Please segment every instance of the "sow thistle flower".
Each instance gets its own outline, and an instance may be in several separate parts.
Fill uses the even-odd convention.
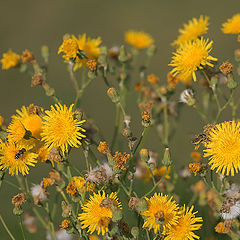
[[[149,47],[154,41],[151,35],[142,31],[138,31],[130,30],[125,33],[125,41],[129,44],[138,49],[143,49]]]
[[[187,209],[185,206],[181,209],[177,225],[173,226],[169,229],[168,236],[166,236],[165,240],[189,240],[200,239],[200,237],[196,235],[193,231],[198,230],[201,228],[202,224],[199,223],[203,221],[202,218],[203,217],[195,217],[195,214],[198,212],[193,212],[193,205],[191,208],[187,207]]]
[[[42,120],[40,116],[36,114],[31,114],[25,106],[23,106],[20,110],[16,110],[17,114],[12,116],[12,120],[7,129],[8,135],[8,139],[14,141],[14,142],[32,146],[32,145],[36,144],[36,139],[31,138],[32,135],[35,138],[40,139],[40,135],[42,127]],[[32,132],[30,133],[26,132],[28,131]],[[29,134],[31,135],[27,136],[25,136]]]
[[[179,208],[175,201],[172,201],[172,196],[169,200],[168,195],[164,195],[161,193],[155,193],[150,199],[146,198],[147,203],[148,207],[146,211],[142,212],[141,215],[145,217],[144,223],[143,226],[144,228],[148,228],[149,230],[153,229],[155,234],[159,231],[161,230],[161,226],[162,226],[163,234],[167,234],[166,233],[172,226],[177,224],[179,216],[178,215],[178,210]]]
[[[173,43],[173,45],[177,45],[178,46],[186,42],[192,41],[196,39],[200,36],[206,33],[208,29],[209,22],[209,18],[205,16],[204,18],[202,15],[201,15],[199,19],[194,18],[187,23],[189,24],[184,24],[184,28],[183,29],[179,29],[180,34],[177,39]]]
[[[0,61],[2,65],[2,69],[5,70],[9,70],[7,69],[13,68],[19,65],[20,56],[12,51],[13,50],[9,49],[8,52],[3,54],[3,58]]]
[[[4,142],[0,141],[0,169],[4,170],[5,169],[9,169],[9,174],[13,176],[14,175],[18,175],[19,172],[23,175],[25,175],[29,173],[29,166],[35,166],[36,160],[38,155],[35,153],[29,152],[29,146],[27,146],[19,144],[15,144],[15,143],[11,141],[7,142],[8,141]]]
[[[45,111],[46,115],[43,117],[44,121],[43,120],[42,134],[41,132],[42,139],[45,143],[51,149],[52,147],[56,148],[60,148],[63,154],[68,151],[68,145],[71,147],[79,147],[81,144],[81,139],[87,137],[81,133],[86,130],[80,127],[86,120],[79,121],[74,118],[74,112],[72,111],[73,103],[68,109],[66,105],[62,106],[59,102],[59,104],[55,104],[55,107],[51,105],[51,110]]]
[[[89,201],[82,206],[83,213],[79,214],[78,218],[81,222],[82,226],[83,229],[88,228],[88,232],[92,233],[96,230],[98,235],[100,234],[104,235],[108,231],[108,227],[112,218],[113,218],[113,210],[111,209],[115,208],[121,209],[121,204],[122,203],[118,202],[118,198],[116,193],[111,193],[110,195],[106,195],[105,191],[100,192],[100,191],[97,193],[95,193],[91,196]]]
[[[100,45],[102,41],[100,37],[94,38],[86,37],[86,36],[85,32],[83,35],[79,35],[78,38],[73,35],[68,39],[63,41],[62,45],[59,47],[58,54],[60,53],[64,53],[63,58],[67,61],[73,61],[74,65],[73,71],[74,69],[74,71],[81,67],[83,64],[86,65],[88,60],[96,60],[98,57],[100,53],[100,49],[99,45]]]
[[[222,24],[222,29],[223,33],[228,34],[240,34],[240,14],[237,14],[232,17],[233,18],[226,20],[228,21]]]
[[[194,81],[196,81],[196,76],[195,72],[199,69],[204,69],[202,68],[206,65],[213,67],[213,64],[209,62],[212,61],[217,61],[217,58],[215,58],[209,55],[210,52],[212,48],[212,45],[213,41],[205,40],[202,37],[201,39],[197,39],[191,42],[187,42],[183,44],[178,48],[176,53],[173,53],[174,55],[170,64],[168,65],[174,67],[172,71],[171,72],[174,76],[179,75],[180,75],[184,78],[188,79],[191,75],[192,76]]]
[[[217,169],[216,172],[220,172],[223,176],[225,174],[228,176],[230,173],[234,177],[234,172],[238,173],[240,169],[240,123],[233,121],[227,121],[229,122],[224,122],[216,125],[208,134],[209,141],[207,142],[205,151],[204,157],[209,157],[209,165],[211,165],[211,169]]]

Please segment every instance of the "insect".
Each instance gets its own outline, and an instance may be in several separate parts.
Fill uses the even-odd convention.
[[[15,159],[20,159],[20,157],[27,151],[25,150],[27,149],[23,148],[19,150],[18,153],[15,154]]]
[[[208,140],[208,136],[204,133],[202,133],[198,135],[192,140],[192,142],[195,146],[195,150],[197,150],[199,147],[201,143],[206,143]]]

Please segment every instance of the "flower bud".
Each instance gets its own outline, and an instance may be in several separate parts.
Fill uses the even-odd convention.
[[[149,158],[149,151],[146,149],[141,149],[140,152],[140,157],[143,162],[148,162]]]
[[[112,219],[113,222],[116,222],[122,219],[122,213],[121,209],[120,209],[116,207],[113,207],[111,208],[113,216]]]
[[[44,45],[43,45],[41,49],[41,54],[45,62],[48,63],[49,55],[49,50],[48,46]]]
[[[107,91],[107,93],[109,97],[112,101],[114,103],[118,103],[120,101],[120,97],[119,96],[115,89],[116,88],[109,88]]]
[[[157,50],[156,45],[152,44],[147,48],[146,54],[148,54],[146,55],[150,57],[154,56]]]
[[[119,56],[118,57],[119,61],[123,63],[127,61],[128,61],[128,55],[127,54],[124,46],[121,46],[120,49]]]
[[[231,89],[235,89],[236,88],[238,84],[237,83],[233,78],[232,74],[229,74],[227,78],[228,78],[227,87]]]
[[[137,204],[136,208],[138,212],[142,212],[147,210],[147,201],[144,199],[139,199],[138,203]]]
[[[236,49],[234,53],[235,57],[235,61],[238,62],[240,62],[240,49]]]
[[[170,157],[170,153],[169,148],[166,148],[164,154],[162,162],[164,164],[162,165],[169,166],[173,163],[172,162]]]
[[[16,206],[15,206],[13,210],[13,214],[18,216],[22,215],[23,211],[23,209],[19,206],[20,207]]]
[[[139,234],[139,228],[137,227],[132,227],[131,231],[131,235],[132,234],[134,238],[137,238]]]

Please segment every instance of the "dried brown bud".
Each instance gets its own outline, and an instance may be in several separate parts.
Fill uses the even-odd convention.
[[[124,166],[130,156],[129,154],[125,153],[115,152],[115,154],[113,158],[114,163],[114,167],[119,169],[123,170],[127,169]]]
[[[57,182],[62,180],[62,178],[59,172],[53,169],[49,172],[49,176],[48,174],[49,178],[50,178],[56,181]]]
[[[70,182],[67,187],[66,190],[67,193],[73,196],[77,193],[77,189],[74,183],[75,182]]]
[[[25,204],[26,200],[25,194],[21,193],[20,193],[16,195],[12,198],[12,204],[16,206],[14,207],[20,207],[24,202]]]
[[[53,179],[49,178],[43,178],[43,184],[44,188],[48,188],[46,187],[51,186],[53,185],[55,181]]]
[[[38,86],[42,86],[45,82],[44,78],[43,77],[42,73],[39,72],[37,73],[32,77],[31,86],[32,87]]]
[[[141,110],[142,108],[142,110],[147,112],[150,113],[151,113],[152,109],[154,105],[154,101],[151,101],[147,102],[142,102],[138,104],[140,105],[138,105]]]
[[[128,205],[131,209],[136,208],[137,205],[139,201],[139,198],[133,197],[131,197],[129,201]]]
[[[117,59],[119,54],[119,47],[113,47],[108,50],[108,54],[110,58]]]
[[[43,109],[40,107],[33,104],[30,104],[28,108],[28,113],[30,114],[34,114],[41,115],[43,113]]]
[[[219,66],[219,70],[225,75],[229,75],[228,74],[232,73],[233,67],[233,66],[230,62],[226,61],[227,62],[222,63],[220,67]]]
[[[48,160],[50,161],[61,162],[63,160],[59,152],[58,148],[54,148],[54,146],[50,151],[49,155],[48,156]]]
[[[113,200],[111,198],[105,197],[107,198],[104,198],[100,204],[100,207],[110,208],[114,206]]]
[[[24,63],[33,61],[35,59],[33,53],[28,50],[27,50],[23,51],[23,52],[21,56],[22,62]]]

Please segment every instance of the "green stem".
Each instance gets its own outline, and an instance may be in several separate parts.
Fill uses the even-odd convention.
[[[68,69],[70,76],[70,78],[74,86],[74,88],[76,92],[76,95],[78,93],[79,89],[79,85],[76,78],[74,73],[73,70],[73,65],[71,63],[68,65]]]
[[[22,190],[20,187],[11,182],[7,180],[4,180],[4,183],[6,183],[11,186],[18,189],[18,190]]]
[[[159,181],[155,183],[155,184],[149,192],[145,194],[142,198],[144,198],[151,194],[161,182],[166,176],[168,171],[168,165],[164,174]]]
[[[20,215],[19,218],[19,222],[21,229],[22,235],[24,240],[26,240],[26,238],[25,233],[23,228],[22,219]]]
[[[169,131],[169,124],[168,119],[167,104],[167,100],[165,97],[164,106],[164,131],[165,129],[164,134],[164,146],[167,147],[168,147],[169,141],[168,143]]]
[[[90,154],[93,161],[99,166],[101,165],[100,161],[99,161],[91,149],[89,147],[89,154]]]
[[[118,133],[119,129],[120,114],[119,112],[120,108],[119,110],[119,106],[120,105],[116,104],[116,108],[115,121],[114,131],[111,147],[110,146],[111,151],[113,151],[117,138]]]
[[[9,236],[12,240],[16,240],[15,239],[11,232],[4,221],[1,215],[0,216],[0,220],[3,226],[7,232]]]
[[[46,208],[45,209],[48,215],[49,221],[50,221],[50,225],[51,233],[53,240],[57,240],[56,237],[56,233],[55,233],[53,221],[51,215],[49,208],[49,205],[47,201],[46,203]]]
[[[46,222],[42,217],[36,208],[34,206],[33,211],[38,219],[46,230],[49,230],[49,227]]]
[[[127,196],[130,198],[131,196],[129,192],[122,182],[119,180],[119,183],[122,188]]]
[[[208,77],[205,71],[203,69],[202,72],[206,80],[208,81],[209,85],[212,89],[215,100],[217,105],[218,111],[221,109],[220,103],[218,99],[218,96],[217,96],[215,88],[211,87],[212,85],[209,78]]]
[[[148,129],[148,127],[144,127],[143,131],[139,140],[136,147],[135,148],[133,152],[133,158],[135,155],[138,151],[141,146],[143,141]]]
[[[29,193],[30,192],[29,189],[28,181],[27,176],[24,176],[25,183],[26,187],[26,192]]]
[[[153,172],[151,168],[147,162],[147,165],[150,172],[150,173],[153,183],[154,186],[156,183]]]
[[[103,76],[102,76],[104,81],[108,88],[112,87],[111,86],[108,81],[105,75],[104,74],[103,72]]]
[[[196,111],[197,111],[204,121],[206,124],[208,122],[208,118],[206,114],[199,109],[195,104],[193,107]]]
[[[147,237],[147,240],[150,240],[150,236],[148,231],[149,230],[145,229]]]

